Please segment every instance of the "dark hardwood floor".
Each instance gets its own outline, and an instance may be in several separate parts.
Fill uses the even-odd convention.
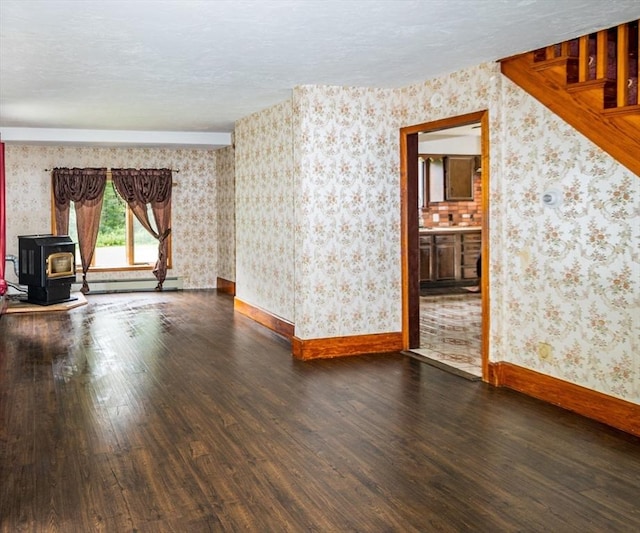
[[[89,304],[69,312],[4,315],[0,322],[0,531],[122,532],[126,531],[387,532],[475,531],[480,532],[640,532],[640,439],[519,394],[457,377],[398,353],[305,362],[292,359],[288,343],[243,316],[234,314],[232,297],[209,290],[88,296]]]

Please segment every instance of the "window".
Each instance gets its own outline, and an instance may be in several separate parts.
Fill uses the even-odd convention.
[[[158,256],[158,241],[141,225],[125,202],[117,195],[112,182],[108,180],[105,189],[103,200],[100,223],[96,246],[90,270],[94,271],[117,270],[152,270],[155,264]],[[75,209],[72,201],[69,216],[69,235],[76,244],[78,243]],[[171,234],[168,238],[168,256],[167,267],[171,269]],[[76,263],[81,270],[81,262],[79,249],[76,245]],[[154,226],[154,220],[150,206],[148,206],[149,219]]]

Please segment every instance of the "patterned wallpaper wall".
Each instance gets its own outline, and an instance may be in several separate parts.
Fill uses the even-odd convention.
[[[310,86],[296,88],[294,95],[297,122],[295,130],[296,206],[296,336],[305,339],[401,331],[400,274],[400,217],[398,134],[392,109],[393,93],[389,90]]]
[[[492,262],[503,311],[500,330],[495,332],[496,354],[517,364],[640,404],[640,179],[610,157],[511,82],[504,78],[502,88],[503,121],[498,125],[505,140],[500,153],[500,178],[495,200],[502,204],[503,214],[496,239],[500,239]],[[547,189],[559,190],[564,203],[556,209],[541,207],[540,196]]]
[[[95,167],[172,168],[181,171],[173,176],[177,186],[173,189],[172,204],[172,247],[173,267],[168,273],[168,277],[183,277],[185,288],[213,288],[216,282],[217,244],[216,193],[216,153],[211,150],[165,149],[155,148],[109,148],[15,145],[6,145],[6,156],[7,254],[18,255],[18,235],[51,232],[51,208],[50,173],[43,170],[55,167]],[[151,271],[143,272],[89,273],[89,283],[93,280],[153,278]],[[17,281],[11,272],[7,278],[11,281]]]
[[[235,135],[236,149],[236,296],[242,300],[290,322],[294,322],[294,202],[293,171],[292,104],[289,100],[261,112],[246,117],[236,123]]]
[[[233,146],[229,146],[216,151],[217,200],[216,215],[218,231],[217,236],[218,257],[217,276],[228,281],[235,281],[235,154]]]
[[[402,126],[417,124],[486,108],[490,113],[490,155],[491,333],[490,360],[506,361],[640,404],[640,343],[638,339],[638,318],[640,314],[640,180],[526,93],[500,74],[498,65],[486,64],[403,89]],[[559,190],[565,202],[557,209],[543,208],[539,196],[550,187]]]
[[[295,214],[295,308],[296,335],[304,339],[401,331],[400,253],[399,128],[486,109],[490,112],[490,201],[491,361],[507,361],[640,404],[640,348],[637,337],[640,306],[640,222],[640,180],[500,74],[497,64],[483,64],[395,91],[329,87],[299,87],[294,92],[294,162],[293,200],[276,186],[283,181],[274,179],[280,164],[283,178],[290,179],[289,146],[284,139],[259,147],[260,155],[254,159],[256,133],[269,131],[280,136],[284,125],[289,128],[288,102],[239,123],[236,161],[245,181],[242,195],[250,195],[251,182],[261,188],[265,179],[287,199],[283,212]],[[257,251],[269,271],[268,251],[289,247],[281,231],[272,232],[271,219],[244,209],[237,228],[264,228],[238,244],[238,254]],[[560,189],[565,203],[557,211],[541,207],[540,194],[551,186]],[[260,288],[254,283],[250,290],[264,294],[280,292],[281,280],[259,274]],[[250,182],[250,166],[257,160],[266,169],[265,155],[277,165]],[[282,264],[289,276],[294,262],[288,254]],[[245,273],[261,271],[259,263]],[[263,308],[271,309],[267,298]]]

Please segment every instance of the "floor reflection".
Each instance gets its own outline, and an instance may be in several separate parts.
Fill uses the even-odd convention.
[[[467,293],[469,294],[433,295],[420,297],[420,348],[411,351],[433,360],[455,368],[476,376],[482,377],[481,348],[481,327],[482,321],[481,294]]]

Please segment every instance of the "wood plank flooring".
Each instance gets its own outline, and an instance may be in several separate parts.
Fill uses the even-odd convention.
[[[0,322],[0,531],[121,532],[255,531],[260,532],[462,532],[640,532],[640,439],[511,391],[463,379],[398,353],[305,362],[291,358],[289,343],[233,311],[233,297],[213,291],[88,295],[88,305],[67,312],[5,315]]]

